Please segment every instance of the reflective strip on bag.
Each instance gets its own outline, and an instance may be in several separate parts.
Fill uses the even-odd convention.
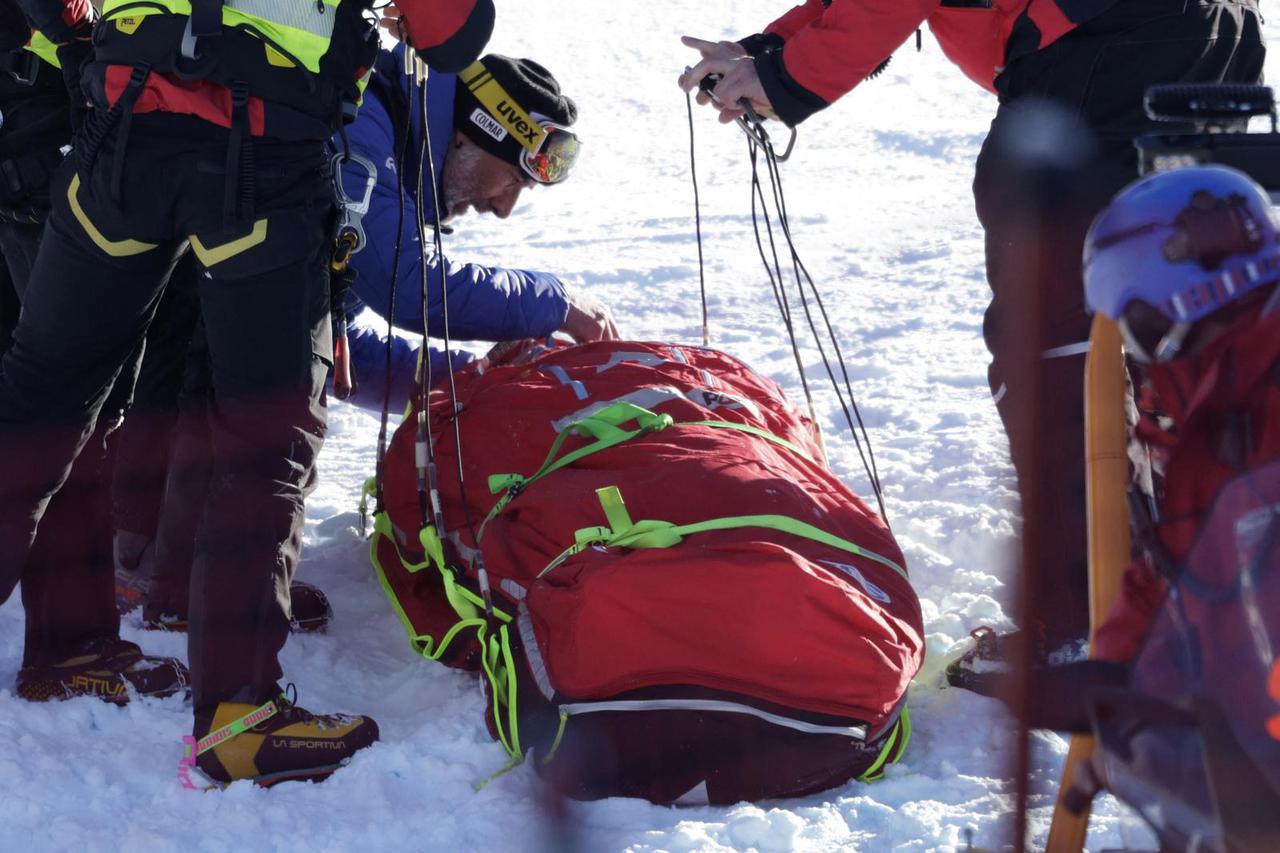
[[[628,712],[676,710],[742,714],[749,715],[773,724],[809,734],[836,735],[865,741],[867,726],[827,726],[786,717],[761,710],[752,706],[720,700],[690,699],[658,699],[654,700],[629,700],[564,704],[559,706],[560,711],[571,716],[581,714],[607,712]]]
[[[529,666],[530,671],[539,690],[549,702],[554,698],[555,691],[548,674],[546,664],[535,636],[530,615],[527,607],[522,600],[518,608],[517,623],[523,647]]]

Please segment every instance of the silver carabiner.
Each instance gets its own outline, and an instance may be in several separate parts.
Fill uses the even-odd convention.
[[[371,199],[377,180],[377,166],[367,158],[353,151],[348,157],[340,152],[332,156],[331,167],[334,184],[335,195],[340,211],[339,215],[338,232],[351,231],[357,236],[357,242],[351,254],[359,253],[364,246],[366,238],[361,221],[369,211]],[[342,180],[341,165],[348,159],[360,165],[367,172],[363,190],[358,201],[347,195]]]

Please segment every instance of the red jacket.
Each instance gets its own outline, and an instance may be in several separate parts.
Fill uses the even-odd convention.
[[[1280,309],[1255,325],[1256,312],[1246,316],[1202,354],[1148,369],[1148,380],[1157,396],[1159,405],[1175,422],[1177,433],[1148,431],[1144,437],[1166,457],[1164,489],[1159,501],[1160,519],[1155,531],[1161,544],[1175,562],[1183,560],[1194,542],[1206,515],[1224,483],[1243,468],[1253,469],[1280,457]],[[1123,580],[1121,594],[1095,638],[1094,651],[1098,658],[1123,663],[1133,660],[1165,597],[1164,581],[1145,558],[1131,563]]]
[[[424,61],[433,68],[450,72],[460,70],[479,56],[488,40],[494,17],[493,0],[398,0],[397,5],[403,15],[408,38]],[[168,75],[152,74],[133,111],[139,113],[162,111],[196,115],[212,123],[225,127],[231,126],[231,95],[225,87],[212,82],[182,80]],[[18,0],[19,4],[36,27],[57,45],[89,33],[93,12],[88,0]],[[113,65],[106,78],[107,96],[113,104],[123,91],[129,79],[130,68]],[[249,107],[251,131],[255,134],[263,133],[263,105],[260,99],[251,98]]]
[[[807,0],[770,24],[757,44],[781,49],[754,52],[761,81],[777,115],[792,126],[850,91],[899,47],[917,29],[927,21],[946,55],[973,80],[994,93],[994,81],[1008,60],[1047,46],[1108,5],[1088,0],[991,0],[991,8],[944,6],[944,0]]]

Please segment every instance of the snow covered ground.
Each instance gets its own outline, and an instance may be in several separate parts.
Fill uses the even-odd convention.
[[[1012,787],[1000,777],[1012,751],[1011,721],[994,702],[921,680],[913,689],[914,738],[905,760],[874,785],[852,784],[809,799],[719,808],[667,808],[621,799],[572,806],[568,825],[549,825],[535,774],[521,767],[474,793],[472,785],[503,767],[507,756],[483,729],[481,693],[469,676],[417,660],[370,570],[354,514],[360,483],[372,472],[377,420],[336,402],[319,487],[308,507],[308,548],[300,576],[324,586],[338,613],[328,635],[293,638],[283,654],[286,671],[307,708],[371,713],[381,724],[383,741],[323,785],[285,785],[268,792],[242,784],[221,793],[197,794],[180,790],[173,774],[191,712],[177,699],[113,708],[88,699],[44,706],[18,701],[10,688],[21,657],[22,612],[16,595],[0,611],[0,850],[289,850],[884,851],[964,850],[970,829],[977,847],[1000,848],[1009,829]],[[890,513],[922,602],[931,652],[944,650],[978,624],[1007,629],[1016,495],[1002,431],[987,390],[980,324],[986,297],[981,236],[969,192],[972,164],[996,104],[961,76],[926,32],[923,53],[903,47],[885,74],[802,126],[796,153],[782,171],[798,250],[826,296],[880,464]],[[677,36],[734,37],[757,30],[788,4],[779,0],[708,4],[525,0],[500,5],[492,51],[533,57],[551,68],[580,106],[584,157],[572,182],[528,193],[509,221],[465,219],[445,249],[459,258],[555,270],[610,303],[626,337],[700,342],[697,269],[685,104],[674,78],[693,57]],[[746,149],[740,133],[698,110],[696,128],[713,345],[741,357],[800,397],[795,365],[751,236]],[[834,469],[865,496],[871,493],[833,396],[819,390],[816,399]],[[1041,734],[1034,762],[1033,829],[1042,845],[1066,740]],[[1088,846],[1094,850],[1146,835],[1116,804],[1100,800]],[[154,652],[185,656],[185,638],[141,632],[134,617],[124,634]],[[817,390],[826,382],[816,351],[806,350],[806,371]]]

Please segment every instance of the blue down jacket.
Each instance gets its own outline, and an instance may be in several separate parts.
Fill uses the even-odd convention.
[[[390,287],[400,215],[398,175],[396,171],[393,115],[403,117],[408,106],[407,83],[402,71],[401,48],[380,55],[377,71],[357,118],[347,129],[351,158],[339,169],[344,196],[359,203],[368,193],[368,209],[361,222],[365,242],[350,262],[358,275],[345,301],[353,373],[358,387],[351,401],[366,408],[381,409],[386,386],[385,325],[361,311],[366,306],[385,319],[390,314]],[[446,257],[443,264],[447,281],[450,334],[453,339],[498,341],[546,336],[563,325],[569,309],[564,285],[552,274],[457,262]],[[408,332],[424,334],[421,302],[423,253],[416,227],[416,207],[420,196],[428,201],[423,215],[429,230],[434,219],[429,176],[424,175],[421,193],[415,185],[421,121],[415,110],[414,136],[405,165],[405,203],[400,262],[395,284],[395,327]],[[428,122],[438,187],[452,131],[456,76],[432,73],[428,82]],[[398,410],[411,392],[418,353],[417,343],[399,336],[392,336],[392,406]],[[443,306],[434,251],[428,246],[429,310],[430,335],[443,335]],[[447,369],[443,351],[431,348],[432,375],[441,377]],[[454,367],[470,361],[468,352],[452,352]],[[343,139],[334,137],[334,151],[343,151]]]

